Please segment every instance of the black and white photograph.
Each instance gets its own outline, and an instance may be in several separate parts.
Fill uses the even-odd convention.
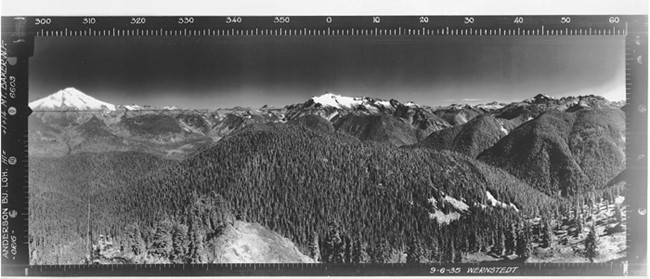
[[[190,0],[166,13],[156,10],[165,5],[118,0],[102,9],[60,13],[38,4],[22,9],[9,0],[2,5],[0,54],[1,130],[0,230],[1,270],[4,276],[623,276],[647,275],[648,32],[646,2],[631,0],[612,5],[599,1],[552,10],[559,0],[531,7],[511,2],[489,9],[465,0],[442,6],[414,1],[391,5],[367,1],[316,3],[291,11],[289,3],[257,0],[207,7]],[[119,5],[127,5],[135,11],[119,11]]]
[[[146,37],[137,39],[107,38],[37,38],[30,66],[29,169],[29,247],[31,264],[294,263],[475,263],[499,261],[530,263],[616,262],[626,259],[625,114],[624,37],[476,37],[394,38],[386,36],[366,37],[297,37],[283,38],[258,36],[226,38]]]

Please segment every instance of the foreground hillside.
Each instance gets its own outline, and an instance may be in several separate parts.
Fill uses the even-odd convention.
[[[34,157],[30,158],[29,177],[30,186],[29,219],[30,249],[30,261],[35,264],[56,263],[76,264],[83,260],[90,250],[87,246],[88,224],[95,226],[98,220],[111,218],[111,208],[119,201],[112,198],[113,191],[125,185],[130,185],[139,177],[163,168],[168,162],[144,153],[132,152],[110,152],[97,154],[86,153],[72,155],[61,158],[48,158]],[[98,234],[93,233],[93,238],[97,240]],[[90,213],[91,219],[87,220]]]
[[[320,255],[310,255],[314,260],[339,261],[333,255],[331,241],[345,243],[342,247],[362,249],[368,256],[357,261],[385,262],[389,260],[391,254],[413,243],[426,247],[426,251],[455,249],[461,251],[487,244],[496,231],[516,221],[519,214],[534,215],[550,212],[554,204],[553,200],[506,173],[459,154],[421,149],[406,150],[379,143],[365,143],[344,134],[315,132],[301,124],[253,125],[228,137],[183,162],[164,162],[157,170],[133,176],[128,180],[95,190],[91,205],[101,211],[91,213],[93,240],[100,234],[109,234],[125,249],[136,254],[147,253],[172,260],[176,257],[195,262],[202,260],[198,251],[205,248],[225,230],[234,219],[256,222],[290,239],[304,251],[320,245]],[[83,200],[88,191],[85,187],[97,184],[96,180],[109,178],[110,172],[100,172],[97,176],[84,178],[88,182],[71,185],[64,183],[47,183],[41,175],[52,172],[34,170],[31,174],[36,187],[52,192],[65,187],[78,187],[65,190],[71,197]],[[73,227],[79,242],[84,243],[86,202],[65,204],[78,212],[69,227],[46,227],[54,235],[66,234]],[[188,232],[180,239],[188,239],[195,251],[154,250],[166,232],[171,236],[178,230]],[[50,162],[39,167],[44,169],[70,166],[69,162],[51,158]],[[46,232],[36,234],[35,240],[56,244]],[[453,261],[453,255],[436,254],[429,257],[441,261]],[[83,168],[69,168],[64,172],[76,177]],[[40,222],[33,222],[34,232],[44,230]],[[174,239],[163,247],[174,247]],[[52,209],[62,205],[51,204]]]
[[[627,247],[626,236],[626,207],[623,203],[625,199],[621,196],[616,197],[612,196],[607,199],[596,203],[592,206],[585,206],[583,211],[578,215],[568,214],[563,217],[552,220],[546,224],[541,219],[537,218],[526,220],[532,230],[528,231],[530,241],[527,247],[518,247],[516,240],[513,249],[508,250],[504,249],[502,253],[495,253],[494,249],[491,249],[469,253],[463,255],[463,262],[509,261],[533,263],[583,263],[587,262],[604,263],[620,261],[625,259]],[[593,250],[590,250],[588,242],[593,230],[594,241]],[[518,254],[518,249],[524,250],[527,257],[523,258]],[[593,258],[589,259],[589,251],[593,251]]]
[[[313,263],[314,260],[301,253],[290,240],[279,235],[269,230],[258,224],[253,224],[240,221],[235,221],[217,240],[215,251],[214,262],[225,263]]]

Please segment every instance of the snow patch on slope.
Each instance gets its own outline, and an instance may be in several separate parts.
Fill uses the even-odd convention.
[[[441,211],[437,210],[433,212],[435,213],[429,213],[429,218],[431,219],[435,219],[438,223],[439,224],[449,224],[453,221],[460,219],[461,215],[459,213],[455,212],[450,212],[446,214]]]
[[[449,224],[453,221],[460,219],[461,213],[465,212],[469,210],[469,206],[465,203],[452,197],[445,195],[443,207],[446,203],[452,207],[448,211],[448,213],[444,213],[443,211],[439,209],[437,200],[433,197],[429,198],[428,201],[433,207],[433,212],[429,212],[429,219],[433,220],[435,219],[440,225]]]
[[[378,104],[386,108],[389,108],[393,106],[391,104],[390,101],[385,101],[381,100],[383,101],[377,101],[377,105]]]
[[[488,201],[492,207],[499,207],[504,208],[506,209],[511,208],[518,212],[519,211],[517,207],[514,204],[510,203],[507,204],[502,202],[498,200],[488,191],[486,191],[486,196],[488,200]]]
[[[340,114],[339,113],[338,111],[334,111],[334,112],[327,116],[326,118],[329,122],[330,121],[335,117]]]
[[[445,195],[445,201],[452,205],[455,208],[460,211],[465,211],[469,210],[469,206],[465,203],[447,195],[446,197]]]

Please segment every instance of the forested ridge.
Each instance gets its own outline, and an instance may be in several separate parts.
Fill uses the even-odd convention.
[[[479,154],[478,159],[496,167],[504,169],[537,189],[553,196],[559,195],[566,197],[602,188],[625,168],[625,114],[619,109],[586,109],[572,112],[549,111],[532,120],[521,125],[490,148]]]
[[[66,226],[45,225],[50,221],[34,219],[32,240],[52,243],[50,237],[62,235],[72,227],[77,234],[67,234],[63,240],[77,243],[77,249],[84,249],[87,203],[92,203],[91,224],[94,242],[98,234],[111,235],[123,254],[135,259],[147,257],[170,261],[197,262],[208,260],[210,243],[220,230],[235,218],[261,224],[291,239],[308,254],[317,246],[320,255],[314,257],[324,261],[345,261],[331,255],[344,247],[368,256],[355,258],[367,262],[386,262],[395,253],[416,245],[429,253],[427,261],[453,261],[454,254],[446,255],[441,251],[460,253],[491,246],[501,230],[520,223],[519,216],[536,216],[552,212],[554,201],[503,171],[494,168],[457,153],[420,148],[400,149],[387,144],[361,141],[344,133],[320,133],[300,125],[276,124],[255,124],[235,133],[192,157],[180,162],[165,161],[135,153],[80,154],[62,159],[42,159],[38,168],[51,170],[32,173],[29,179],[43,192],[35,191],[32,195],[54,195],[58,190],[68,193],[71,216]],[[460,220],[441,225],[428,216],[436,210],[461,213]],[[514,204],[521,212],[490,206],[486,198],[487,190],[500,201]],[[47,197],[31,212],[43,212],[62,205],[52,202],[63,198]],[[470,211],[461,211],[445,201],[445,195],[462,201],[470,207]],[[52,215],[36,213],[29,215],[44,219]],[[110,171],[127,169],[117,174]],[[59,180],[46,179],[58,176]]]
[[[504,119],[497,120],[494,116],[488,115],[481,115],[474,118],[466,123],[446,129],[436,131],[432,133],[426,138],[418,143],[418,145],[439,150],[449,150],[464,154],[474,158],[483,151],[491,147],[500,139],[508,133],[500,122],[509,121]]]

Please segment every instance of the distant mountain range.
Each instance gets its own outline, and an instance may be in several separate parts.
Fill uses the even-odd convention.
[[[288,105],[284,108],[291,113],[286,116],[289,120],[305,114],[318,114],[325,118],[330,120],[342,111],[372,114],[383,113],[395,113],[398,108],[403,107],[429,109],[442,115],[446,112],[469,110],[480,112],[493,112],[506,113],[517,108],[533,106],[542,106],[548,109],[566,110],[571,108],[586,107],[598,108],[605,107],[620,107],[624,105],[624,101],[611,102],[602,97],[593,95],[583,96],[555,98],[543,94],[539,94],[532,98],[526,99],[520,102],[505,103],[494,101],[488,103],[471,106],[466,104],[455,104],[434,107],[419,105],[412,101],[402,103],[395,99],[386,100],[369,97],[349,97],[327,92],[320,96],[315,96],[303,103]],[[112,104],[96,99],[73,87],[69,87],[58,91],[48,96],[29,103],[29,107],[35,111],[61,110],[70,111],[89,111],[142,110],[152,109],[171,110],[181,110],[182,108],[172,105],[159,108],[148,105],[128,104]],[[236,107],[232,109],[247,109],[242,107]],[[268,109],[265,105],[261,110]],[[468,121],[459,120],[464,123]]]
[[[31,124],[39,133],[41,143],[51,145],[58,141],[50,141],[70,129],[84,129],[90,126],[102,136],[108,134],[128,139],[139,138],[137,142],[128,144],[141,144],[143,139],[154,140],[158,143],[182,142],[189,138],[196,140],[218,140],[230,133],[249,124],[260,123],[297,121],[307,116],[317,116],[330,123],[334,130],[350,134],[362,140],[385,142],[397,146],[405,146],[418,144],[459,151],[474,157],[520,125],[548,111],[554,110],[571,112],[586,109],[617,109],[623,106],[622,102],[610,102],[599,96],[566,97],[558,99],[541,94],[519,102],[505,103],[492,102],[476,105],[453,105],[434,107],[419,105],[411,101],[403,103],[395,99],[385,100],[368,97],[350,97],[329,93],[311,98],[304,102],[277,108],[264,107],[257,109],[238,107],[227,109],[203,110],[180,109],[174,105],[158,108],[146,105],[114,105],[94,98],[74,88],[67,88],[28,104],[33,110],[41,113],[30,119]],[[75,139],[76,133],[67,136],[66,144],[55,149],[72,152],[86,142],[82,139]],[[90,115],[81,116],[74,113],[82,111],[94,112],[97,124],[81,125],[90,120]],[[90,135],[87,130],[82,135]],[[53,114],[47,112],[66,112]],[[479,116],[486,116],[474,121]],[[102,137],[96,137],[100,142]],[[108,148],[116,147],[111,144]]]
[[[29,103],[29,107],[34,111],[105,111],[128,110],[146,110],[151,109],[176,110],[180,108],[174,106],[167,106],[160,108],[156,108],[146,105],[127,104],[115,105],[97,99],[88,95],[73,87],[68,87],[48,96]]]
[[[300,125],[323,131],[349,134],[363,141],[381,142],[400,147],[423,147],[457,152],[507,170],[517,177],[548,191],[559,191],[563,194],[592,185],[603,185],[624,168],[624,114],[621,108],[623,102],[611,102],[600,96],[584,96],[556,98],[540,94],[522,101],[509,103],[490,102],[478,105],[453,105],[434,107],[419,105],[411,101],[403,103],[395,99],[386,100],[369,97],[350,97],[329,93],[311,98],[304,102],[277,108],[264,107],[257,109],[238,107],[227,109],[203,110],[185,110],[168,107],[161,109],[139,105],[114,105],[96,99],[73,88],[67,88],[29,104],[37,112],[30,120],[30,153],[39,154],[62,155],[86,151],[137,150],[174,158],[183,158],[200,150],[204,145],[221,139],[252,124],[285,123]],[[608,171],[590,171],[589,167],[595,164]],[[584,150],[586,145],[600,148],[596,151]],[[559,180],[544,180],[545,177],[564,177]],[[78,114],[81,110],[95,113]],[[530,163],[526,169],[520,167]]]
[[[577,246],[556,249],[545,243],[545,231],[562,237],[570,243],[584,243],[583,221],[618,231],[602,238],[624,239],[620,221],[609,224],[615,219],[609,209],[593,220],[593,204],[617,198],[625,184],[625,116],[623,102],[611,102],[597,95],[555,98],[540,94],[514,103],[490,102],[478,105],[457,104],[437,107],[369,97],[350,97],[329,93],[280,108],[236,108],[205,110],[155,108],[143,105],[115,105],[103,102],[70,87],[29,104],[35,112],[29,118],[30,186],[30,217],[31,261],[38,263],[79,263],[87,253],[86,201],[93,200],[93,236],[110,232],[119,247],[99,252],[100,263],[161,263],[213,262],[223,258],[222,247],[231,247],[240,260],[250,256],[244,240],[239,246],[232,243],[244,226],[255,232],[257,246],[269,251],[254,259],[275,258],[273,251],[292,251],[286,261],[355,262],[404,262],[404,253],[411,255],[410,262],[457,262],[478,255],[498,260],[513,256],[525,261],[527,256],[514,256],[515,235],[535,244],[535,261],[548,261],[547,255],[576,256]],[[621,258],[617,249],[608,258]],[[419,248],[426,252],[414,260]]]

